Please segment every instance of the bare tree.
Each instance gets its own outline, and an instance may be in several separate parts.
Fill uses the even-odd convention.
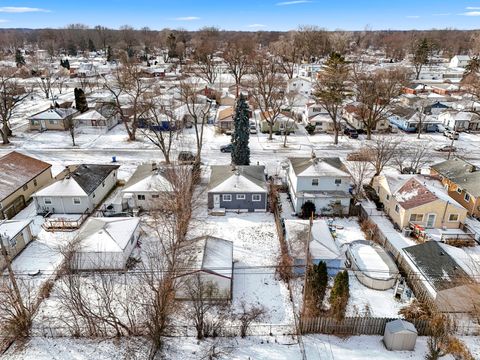
[[[430,150],[433,146],[428,142],[424,142],[424,143],[412,145],[399,145],[394,157],[393,162],[399,172],[403,174],[405,173],[416,174],[420,172],[421,168],[425,166],[429,162],[431,158],[431,154]]]
[[[10,123],[11,118],[14,116],[18,108],[31,93],[31,91],[22,89],[15,77],[15,73],[14,69],[0,69],[0,109],[1,127],[0,132],[3,144],[9,144],[9,138],[12,134]]]
[[[396,68],[388,70],[383,69],[371,71],[354,67],[353,78],[356,100],[360,103],[358,107],[358,114],[360,119],[364,125],[367,133],[367,139],[371,140],[372,130],[375,130],[378,124],[385,116],[393,99],[400,95],[403,87],[409,77],[408,72],[402,68]]]
[[[141,71],[137,63],[127,62],[117,68],[114,73],[114,81],[111,81],[105,77],[104,87],[110,92],[113,97],[116,111],[122,119],[130,140],[135,142],[136,138],[136,133],[140,120],[149,109],[147,99],[148,93],[152,85],[141,78]]]
[[[296,65],[300,62],[301,58],[301,53],[299,37],[298,33],[291,31],[284,35],[277,41],[271,44],[271,49],[274,55],[279,58],[280,67],[289,79],[293,79]]]
[[[269,129],[269,140],[273,140],[273,129],[284,108],[287,100],[285,96],[286,90],[286,81],[283,75],[279,72],[280,68],[278,62],[274,59],[269,58],[264,54],[258,53],[252,65],[252,78],[248,84],[255,107],[260,110],[262,118],[267,122]]]
[[[243,299],[240,304],[241,309],[239,313],[237,314],[237,318],[240,322],[240,336],[244,339],[247,335],[247,333],[250,326],[254,321],[261,321],[265,316],[267,312],[263,305],[253,305],[248,307],[246,303]]]
[[[248,72],[249,67],[253,54],[253,45],[249,38],[242,38],[231,42],[226,47],[223,53],[223,58],[226,63],[228,68],[233,76],[235,80],[236,90],[236,96],[239,97],[239,90],[243,76]]]
[[[370,162],[374,169],[374,173],[373,177],[380,175],[385,166],[391,163],[397,153],[398,148],[401,142],[397,139],[393,137],[389,136],[376,136],[371,143],[368,148],[363,148],[361,151],[365,153],[365,158]]]
[[[55,84],[57,80],[57,78],[53,75],[49,69],[44,69],[37,80],[37,84],[38,86],[45,95],[46,100],[54,96],[53,95],[52,89]]]
[[[340,121],[338,120],[340,109],[350,92],[346,84],[350,73],[349,67],[343,56],[337,53],[332,53],[324,65],[323,71],[319,74],[315,92],[316,99],[325,109],[332,120],[334,128],[334,145],[338,144],[338,136],[340,129]]]
[[[371,179],[373,172],[373,168],[372,164],[366,161],[351,161],[348,166],[352,181],[352,199],[354,204],[358,201],[364,198],[364,190],[363,186],[369,183],[368,179]]]

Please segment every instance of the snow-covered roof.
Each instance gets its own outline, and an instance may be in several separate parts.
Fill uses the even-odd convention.
[[[25,220],[7,220],[3,222],[0,222],[0,235],[4,235],[10,238],[13,238],[32,222],[31,218]]]
[[[88,195],[73,178],[69,177],[64,178],[64,179],[57,181],[46,187],[36,192],[33,196],[39,197],[40,196],[88,196]]]
[[[253,165],[247,166],[238,166],[234,168],[227,165],[225,166],[212,166],[211,169],[212,169],[208,191],[220,193],[224,192],[228,193],[231,192],[235,193],[246,192],[266,192],[265,170],[264,166],[257,166]]]
[[[348,170],[341,160],[337,157],[327,158],[318,158],[290,158],[288,159],[292,165],[293,169],[297,176],[304,176],[309,177],[313,176],[320,177],[350,177]]]
[[[55,108],[51,109],[48,109],[39,113],[33,115],[28,119],[33,120],[62,120],[73,114],[74,114],[78,111],[76,109],[68,108]]]
[[[123,252],[139,224],[139,218],[135,217],[117,217],[115,218],[89,218],[85,223],[78,235],[81,247],[79,251],[82,252]]]
[[[75,115],[75,119],[80,120],[106,120],[104,116],[96,110],[89,110],[76,116]]]
[[[386,323],[386,329],[391,333],[401,333],[406,332],[417,333],[415,326],[411,323],[401,319],[397,319]]]
[[[173,191],[173,187],[171,183],[165,176],[165,169],[159,168],[153,164],[148,163],[139,165],[134,173],[127,183],[122,191],[123,193],[134,192],[168,192]]]

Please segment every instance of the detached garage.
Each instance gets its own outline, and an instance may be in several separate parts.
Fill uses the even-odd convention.
[[[79,247],[75,255],[73,266],[76,270],[120,270],[125,268],[127,261],[138,241],[140,231],[139,222],[139,218],[127,217],[117,217],[115,218],[89,218],[84,225],[78,234],[78,238]]]
[[[393,351],[412,351],[414,350],[417,337],[417,330],[413,324],[404,320],[399,319],[386,323],[383,341],[387,349]]]

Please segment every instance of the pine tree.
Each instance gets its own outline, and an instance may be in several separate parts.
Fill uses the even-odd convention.
[[[17,49],[16,51],[15,58],[16,62],[16,66],[19,67],[24,66],[26,64],[25,59],[23,55],[20,50],[21,49]]]
[[[326,263],[324,261],[320,261],[317,265],[314,264],[310,266],[307,274],[308,287],[309,286],[313,300],[314,305],[316,310],[320,312],[325,295],[328,282],[328,275]]]
[[[96,52],[96,48],[94,43],[93,43],[92,39],[89,38],[88,41],[88,47],[90,52]]]
[[[86,112],[88,110],[88,106],[85,94],[83,90],[79,88],[75,88],[74,90],[75,102],[76,109],[82,113]]]
[[[245,98],[241,95],[237,102],[234,117],[234,131],[232,135],[232,139],[233,149],[231,154],[232,158],[232,163],[236,165],[250,165],[249,135],[250,131],[249,126],[249,108]]]
[[[340,320],[344,318],[349,298],[349,283],[348,272],[344,270],[340,272],[335,276],[333,288],[332,288],[329,300],[331,306],[331,310],[334,317]]]
[[[107,61],[109,62],[113,60],[113,55],[111,46],[109,45],[107,48]]]

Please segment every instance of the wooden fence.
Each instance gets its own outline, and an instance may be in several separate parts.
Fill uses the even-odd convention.
[[[301,319],[300,326],[302,334],[315,333],[339,335],[383,335],[387,323],[397,319],[395,318],[360,317],[347,317],[340,321],[330,317],[320,317],[316,318]],[[419,336],[426,336],[430,335],[427,321],[421,320],[416,320],[412,322],[416,328]]]

